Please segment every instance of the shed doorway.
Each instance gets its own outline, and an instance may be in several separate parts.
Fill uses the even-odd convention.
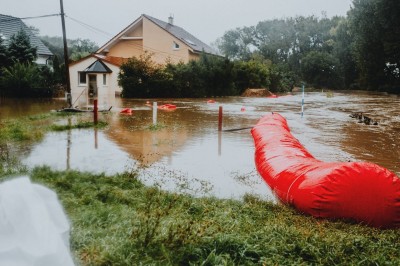
[[[96,99],[97,99],[98,95],[97,79],[97,75],[95,74],[90,74],[88,75],[89,79],[89,87],[88,94],[89,104],[93,104],[93,100]]]

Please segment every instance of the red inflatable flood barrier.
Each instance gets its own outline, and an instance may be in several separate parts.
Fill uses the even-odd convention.
[[[285,118],[279,114],[275,113],[263,116],[251,131],[255,144],[255,163],[259,173],[282,202],[292,206],[301,212],[320,218],[352,220],[361,223],[380,228],[394,228],[400,226],[400,181],[398,176],[386,169],[373,163],[363,162],[325,162],[315,159],[290,132]]]

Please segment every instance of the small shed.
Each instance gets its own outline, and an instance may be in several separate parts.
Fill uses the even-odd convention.
[[[93,104],[95,98],[100,106],[107,109],[111,106],[115,105],[115,95],[121,94],[121,89],[118,85],[118,81],[119,68],[123,60],[119,60],[116,58],[101,56],[92,54],[78,61],[73,63],[69,66],[71,85],[71,93],[73,106],[84,107],[90,108]]]

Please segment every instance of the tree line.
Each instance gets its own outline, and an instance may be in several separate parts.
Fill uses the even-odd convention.
[[[46,45],[53,54],[51,65],[39,65],[35,63],[37,56],[37,47],[32,47],[28,33],[21,29],[21,30],[12,36],[7,46],[2,38],[0,38],[0,96],[17,97],[51,97],[58,93],[63,93],[66,81],[65,72],[65,67],[63,45],[62,37],[49,37],[47,36],[41,37],[42,42]],[[97,45],[89,40],[75,39],[77,40],[68,40],[68,53],[71,61],[78,60],[83,57],[98,49]],[[38,35],[38,30],[30,27],[30,31]]]
[[[226,32],[216,43],[222,53],[232,60],[250,61],[259,58],[270,60],[276,69],[278,77],[286,75],[289,80],[298,85],[304,83],[318,88],[325,87],[336,89],[360,89],[390,91],[400,93],[400,78],[399,73],[400,61],[400,27],[398,27],[398,16],[400,12],[400,1],[394,0],[353,0],[353,5],[344,18],[336,16],[332,18],[311,16],[269,20],[260,22],[255,26],[238,28]]]

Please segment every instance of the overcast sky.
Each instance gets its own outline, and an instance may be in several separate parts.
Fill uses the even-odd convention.
[[[146,14],[167,22],[170,14],[174,15],[174,24],[183,28],[204,42],[210,44],[220,37],[227,31],[239,27],[256,25],[260,21],[278,18],[313,15],[321,17],[322,12],[326,12],[328,18],[337,15],[345,16],[352,4],[352,0],[200,0],[196,1],[188,0],[85,0],[64,0],[64,11],[67,16],[66,21],[67,39],[89,39],[101,46],[131,23],[142,14]],[[23,18],[60,13],[60,0],[0,0],[0,14]],[[62,36],[61,21],[60,15],[46,18],[24,20],[25,24],[37,27],[40,31],[40,35]]]

